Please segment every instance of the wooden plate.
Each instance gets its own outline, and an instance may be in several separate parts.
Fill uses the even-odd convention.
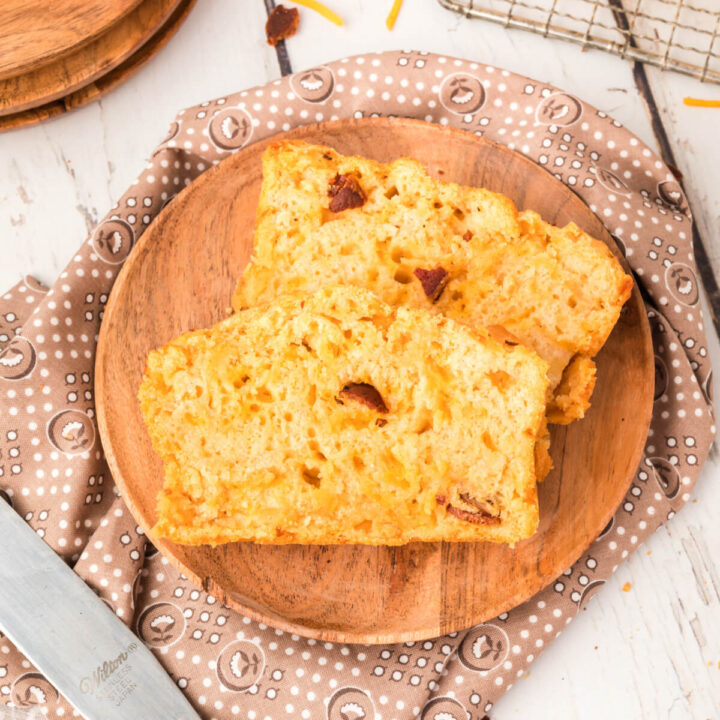
[[[654,366],[650,330],[640,294],[636,288],[609,340],[597,359],[598,379],[591,410],[583,421],[552,429],[552,452],[555,468],[540,487],[540,526],[536,535],[513,548],[489,543],[416,543],[397,548],[352,546],[267,546],[239,543],[216,547],[184,547],[153,537],[158,548],[188,577],[233,608],[276,627],[307,636],[343,642],[384,643],[431,637],[469,627],[511,608],[535,594],[572,564],[607,524],[627,490],[639,462],[649,426],[653,400]],[[155,499],[163,481],[162,464],[151,448],[136,397],[147,353],[186,330],[208,326],[226,316],[235,282],[250,257],[255,210],[260,188],[263,141],[241,150],[201,176],[174,200],[145,232],[114,285],[101,328],[96,367],[96,395],[100,432],[111,471],[132,513],[149,536],[156,519]],[[482,185],[509,195],[520,208],[536,208],[548,221],[562,225],[572,220],[619,252],[598,218],[564,185],[525,157],[469,133],[407,119],[378,118],[340,121],[302,127],[280,136],[326,143],[345,153],[360,153],[383,162],[406,154],[425,163],[432,175],[472,185]]]
[[[156,54],[176,32],[197,0],[180,0],[179,4],[165,24],[135,52],[118,66],[86,85],[59,99],[22,111],[0,116],[0,132],[23,126],[32,125],[59,116],[96,100],[125,81],[146,62]]]
[[[138,5],[142,0],[6,0],[0,3],[0,79],[26,72],[70,52],[97,37]]]
[[[162,28],[178,6],[180,0],[143,0],[137,7],[125,15],[98,37],[70,53],[21,74],[0,80],[0,115],[13,114],[45,104],[64,96],[86,85],[121,64]]]

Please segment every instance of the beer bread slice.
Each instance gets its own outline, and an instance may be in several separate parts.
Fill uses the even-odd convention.
[[[328,286],[311,295],[283,295],[270,304],[241,311],[208,329],[189,332],[150,354],[138,396],[154,449],[164,461],[165,483],[158,499],[157,533],[176,542],[195,545],[245,541],[278,544],[401,544],[413,541],[490,541],[513,543],[534,534],[538,521],[534,446],[544,432],[547,365],[534,351],[426,310],[385,304],[364,288]]]
[[[349,284],[368,288],[389,304],[428,309],[476,327],[502,326],[548,361],[550,385],[548,421],[565,424],[585,415],[596,378],[592,359],[606,341],[632,288],[632,281],[605,244],[593,238],[572,223],[560,228],[547,224],[533,211],[518,212],[508,197],[480,188],[465,187],[431,178],[420,163],[406,158],[385,165],[360,157],[346,157],[327,147],[295,142],[271,143],[263,157],[263,183],[258,207],[253,257],[237,286],[233,304],[236,309],[265,303],[282,293],[314,290],[326,284]]]

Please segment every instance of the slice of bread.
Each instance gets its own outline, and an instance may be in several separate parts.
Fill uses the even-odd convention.
[[[550,391],[548,421],[565,424],[585,414],[595,382],[594,356],[606,341],[632,288],[632,281],[606,246],[571,224],[563,228],[552,227],[531,210],[519,213],[508,197],[482,189],[466,187],[433,179],[417,161],[402,159],[385,165],[360,157],[345,157],[330,148],[295,142],[272,143],[263,154],[263,183],[258,208],[253,260],[239,282],[232,305],[237,309],[262,304],[282,293],[313,290],[325,284],[351,284],[368,288],[389,304],[431,309],[476,327],[501,326],[538,352],[549,364]]]
[[[150,354],[138,397],[153,445],[165,464],[165,484],[158,500],[157,534],[183,544],[212,544],[241,541],[278,544],[403,544],[411,541],[482,540],[513,543],[534,533],[538,522],[535,461],[535,442],[544,430],[547,364],[529,349],[427,311],[386,305],[365,289],[327,286],[313,295],[289,295],[278,298],[272,305],[241,311],[209,329],[189,332]]]

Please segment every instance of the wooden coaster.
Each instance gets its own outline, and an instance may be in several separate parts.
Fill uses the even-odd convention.
[[[59,58],[85,45],[102,34],[137,7],[143,0],[15,0],[0,3],[0,79],[23,74]]]
[[[166,23],[178,5],[179,0],[144,0],[139,6],[99,37],[75,51],[29,72],[0,81],[0,115],[11,114],[33,108],[69,94],[107,73],[133,54]]]
[[[184,21],[196,0],[174,0],[175,9],[163,25],[123,62],[76,90],[58,99],[22,111],[5,114],[0,113],[0,132],[23,126],[35,124],[60,115],[94,101],[126,80],[138,69],[161,49],[174,34]]]

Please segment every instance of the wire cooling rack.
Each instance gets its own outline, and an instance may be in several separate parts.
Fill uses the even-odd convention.
[[[597,48],[620,56],[680,72],[700,79],[720,84],[720,0],[437,0],[441,5],[461,14],[493,21],[508,27],[524,29],[549,37],[565,39],[589,48]]]

